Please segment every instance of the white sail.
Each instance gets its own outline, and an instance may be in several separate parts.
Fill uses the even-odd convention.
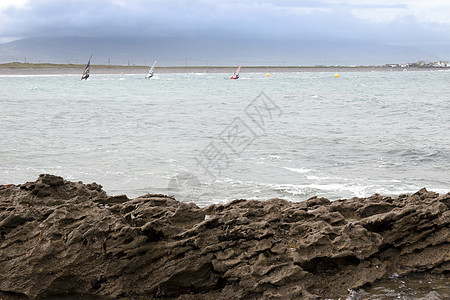
[[[155,61],[149,70],[146,76],[144,77],[149,78],[153,77],[154,72],[154,68],[156,64],[157,61],[155,59]]]

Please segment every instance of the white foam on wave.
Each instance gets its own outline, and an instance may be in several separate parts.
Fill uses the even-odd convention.
[[[439,193],[440,195],[444,195],[448,193],[450,193],[449,189],[438,188],[428,187],[426,189],[429,191],[431,191]],[[418,190],[414,191],[415,192]]]
[[[337,198],[366,197],[370,196],[376,193],[386,195],[391,195],[395,196],[401,194],[414,192],[418,190],[410,187],[392,187],[388,188],[369,184],[348,183],[344,184],[338,183],[327,183],[323,184],[317,183],[312,183],[310,184],[260,184],[260,186],[264,186],[287,196],[295,196],[304,195],[308,197],[313,196],[323,196],[332,200]],[[336,195],[340,195],[339,197],[335,197]]]
[[[338,179],[342,179],[346,180],[344,178],[340,177],[323,176],[306,175],[305,175],[308,180],[321,180]]]
[[[312,171],[311,169],[301,168],[295,168],[287,167],[283,167],[284,169],[294,172],[303,174]]]

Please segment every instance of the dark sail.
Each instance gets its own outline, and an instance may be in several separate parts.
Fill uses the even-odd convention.
[[[85,79],[85,80],[89,77],[90,73],[90,61],[92,57],[92,54],[84,70],[83,74],[81,78],[81,80]]]

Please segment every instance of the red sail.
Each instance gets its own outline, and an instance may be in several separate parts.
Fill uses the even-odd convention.
[[[237,79],[239,78],[239,74],[242,64],[242,62],[240,65],[234,73],[231,78],[232,79]]]

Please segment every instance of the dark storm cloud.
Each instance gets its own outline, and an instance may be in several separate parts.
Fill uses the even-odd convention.
[[[132,0],[91,0],[87,1],[73,0],[64,1],[54,0],[32,0],[22,6],[0,6],[0,38],[25,37],[98,36],[111,37],[218,36],[225,36],[280,39],[358,39],[394,43],[406,43],[415,41],[419,38],[430,41],[437,41],[449,33],[449,24],[438,18],[434,19],[432,15],[449,9],[447,4],[442,11],[438,5],[440,1],[433,1],[434,5],[429,13],[421,13],[421,3],[430,3],[425,1],[335,1],[331,0],[317,1],[268,0],[252,1],[203,1],[157,0],[152,1]]]

